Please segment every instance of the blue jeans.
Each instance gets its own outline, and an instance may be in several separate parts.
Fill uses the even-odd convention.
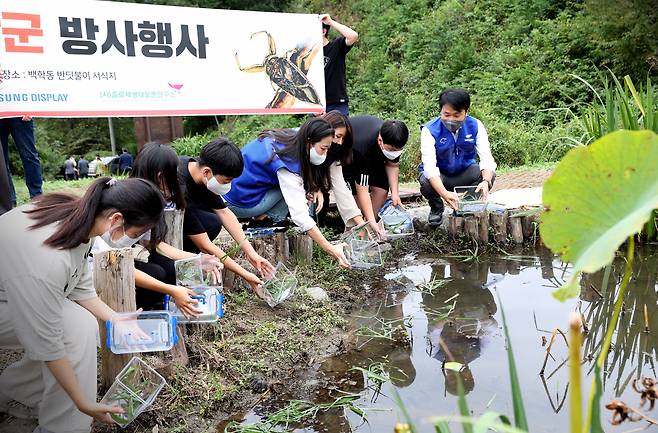
[[[260,216],[264,214],[271,218],[273,222],[279,222],[284,220],[288,214],[289,210],[281,192],[280,188],[276,187],[266,192],[263,198],[258,204],[253,207],[249,208],[240,207],[227,202],[227,205],[238,218],[251,218]]]
[[[35,143],[34,124],[33,120],[27,121],[23,121],[21,117],[0,119],[0,141],[2,145],[9,183],[10,192],[10,196],[12,203],[16,204],[16,195],[10,171],[9,158],[8,138],[10,134],[13,138],[23,164],[25,175],[25,182],[28,188],[31,198],[36,196],[42,194],[42,179],[41,166]]]
[[[338,111],[344,115],[349,117],[349,111],[348,102],[343,102],[341,103],[331,104],[327,104],[326,111],[327,112],[334,110]]]

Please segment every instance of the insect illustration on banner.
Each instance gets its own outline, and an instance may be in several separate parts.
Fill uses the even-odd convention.
[[[276,56],[276,46],[273,38],[268,31],[259,31],[252,34],[250,39],[259,34],[267,35],[269,46],[269,54],[264,58],[263,63],[245,67],[241,66],[237,52],[235,52],[235,59],[240,71],[254,73],[265,72],[276,92],[274,98],[267,104],[266,108],[282,108],[292,106],[295,99],[314,104],[320,104],[320,99],[315,89],[308,79],[306,74],[314,57],[318,51],[316,46],[299,45],[295,48],[286,52],[284,57]]]

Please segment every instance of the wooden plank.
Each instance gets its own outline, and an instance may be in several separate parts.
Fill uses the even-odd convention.
[[[116,312],[131,312],[136,310],[135,289],[134,262],[131,247],[126,249],[106,251],[94,254],[94,285],[100,299]],[[107,388],[113,383],[116,376],[135,354],[115,355],[105,345],[106,338],[105,323],[99,323],[101,344],[101,384]]]

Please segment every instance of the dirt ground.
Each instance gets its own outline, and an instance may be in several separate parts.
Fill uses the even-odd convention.
[[[303,295],[275,309],[271,309],[240,287],[228,291],[225,307],[226,317],[216,325],[207,327],[191,326],[187,342],[190,364],[167,372],[168,386],[163,391],[150,411],[143,414],[124,431],[128,433],[137,432],[216,432],[217,423],[243,413],[268,395],[281,393],[298,395],[303,376],[308,376],[323,358],[345,350],[348,339],[345,328],[344,315],[363,302],[362,285],[369,280],[368,272],[343,271],[324,255],[316,253],[314,263],[297,267],[301,286],[322,286],[329,294],[330,302],[316,303]],[[540,186],[551,173],[547,170],[506,172],[498,176],[493,190]],[[398,257],[406,249],[425,245],[445,247],[445,243],[434,235],[419,236],[395,247],[401,250],[391,252],[390,258]],[[30,433],[36,424],[31,421],[22,421],[0,415],[0,430],[4,433]],[[15,353],[0,350],[0,370],[16,357]],[[103,433],[116,430],[95,424],[94,431]]]

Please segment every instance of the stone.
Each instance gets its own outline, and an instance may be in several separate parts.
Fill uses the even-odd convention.
[[[309,287],[305,289],[304,289],[306,294],[312,299],[315,301],[321,302],[328,301],[329,297],[326,291],[320,287]]]

